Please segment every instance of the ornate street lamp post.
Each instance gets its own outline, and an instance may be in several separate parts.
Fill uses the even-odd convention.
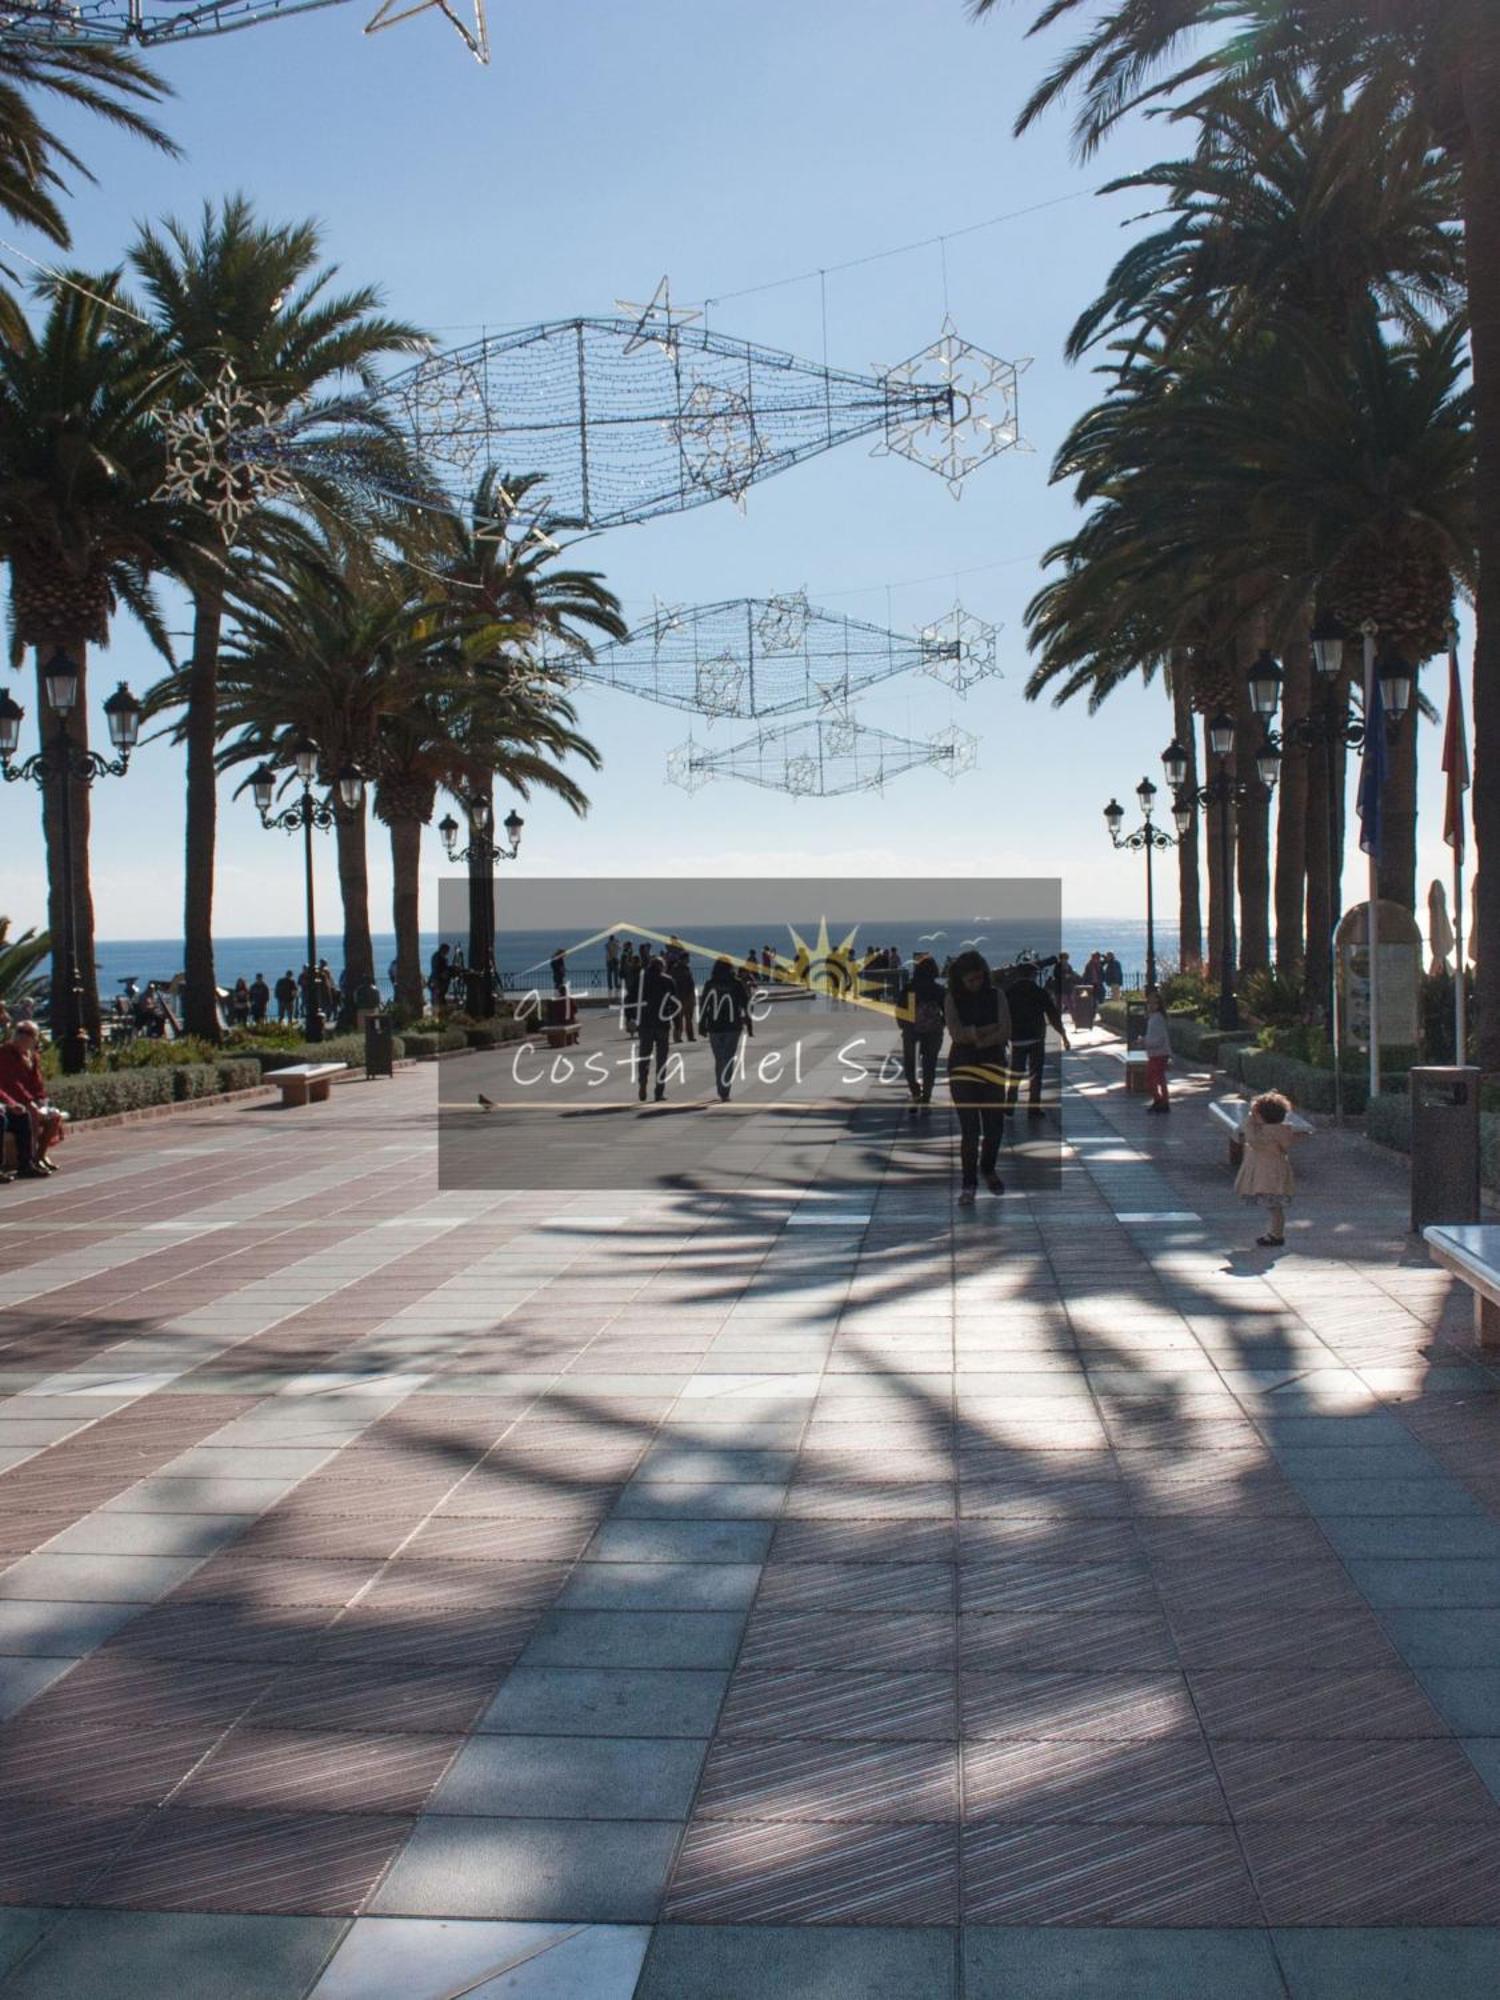
[[[1135,791],[1143,816],[1143,824],[1130,835],[1121,835],[1125,811],[1113,798],[1104,810],[1107,827],[1115,849],[1144,852],[1146,868],[1146,915],[1147,919],[1146,982],[1149,988],[1157,984],[1154,918],[1153,856],[1156,851],[1166,851],[1177,845],[1192,826],[1192,809],[1179,803],[1173,809],[1178,831],[1175,837],[1156,825],[1152,814],[1158,788],[1144,776]]]
[[[470,840],[462,850],[457,845],[461,827],[450,813],[439,824],[438,830],[449,860],[469,867],[470,925],[465,1001],[466,1009],[476,1020],[494,1017],[497,1001],[497,972],[495,962],[494,866],[497,861],[515,861],[524,828],[523,818],[513,808],[502,825],[508,845],[499,843],[493,835],[493,805],[487,793],[459,795],[469,823]]]
[[[1233,717],[1222,711],[1208,723],[1209,747],[1218,767],[1208,784],[1196,790],[1186,789],[1188,758],[1183,746],[1175,740],[1163,754],[1164,772],[1174,792],[1174,808],[1180,830],[1185,830],[1191,810],[1217,808],[1220,875],[1218,956],[1220,971],[1219,1028],[1230,1032],[1240,1025],[1235,984],[1234,886],[1230,853],[1230,808],[1255,798],[1268,798],[1280,774],[1281,752],[1268,727],[1280,697],[1281,671],[1269,654],[1262,654],[1248,678],[1252,704],[1268,729],[1255,758],[1257,775],[1254,779],[1231,776],[1227,762],[1234,750],[1235,728]]]
[[[277,813],[272,807],[280,773],[269,763],[263,763],[250,775],[250,788],[264,828],[303,835],[304,861],[306,945],[305,1031],[308,1043],[321,1042],[325,1026],[319,1000],[312,833],[355,823],[364,805],[364,775],[350,762],[340,768],[327,798],[317,801],[313,795],[320,755],[318,744],[307,736],[298,738],[291,747],[295,776],[303,788],[299,802]]]
[[[78,948],[73,846],[72,788],[75,782],[91,786],[98,778],[124,776],[138,739],[143,707],[122,681],[103,706],[112,746],[118,754],[111,761],[73,740],[68,723],[77,701],[79,678],[78,664],[59,647],[41,670],[52,731],[43,720],[41,750],[17,766],[10,762],[18,747],[24,710],[7,692],[0,695],[0,773],[8,783],[29,779],[43,789],[57,787],[63,920],[60,944],[54,940],[51,1023],[65,1072],[75,1074],[84,1069],[89,1051],[83,975]]]

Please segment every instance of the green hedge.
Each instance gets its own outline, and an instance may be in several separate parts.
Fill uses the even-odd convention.
[[[255,1087],[261,1082],[261,1066],[255,1061],[229,1059],[216,1062],[183,1064],[171,1067],[159,1064],[49,1079],[49,1097],[59,1108],[67,1111],[72,1121],[78,1122]]]
[[[466,1031],[462,1027],[452,1028],[433,1028],[403,1031],[398,1038],[402,1054],[409,1059],[431,1060],[441,1053],[466,1049],[469,1045]]]
[[[1331,1115],[1336,1109],[1335,1072],[1315,1067],[1296,1058],[1253,1047],[1240,1047],[1233,1055],[1233,1071],[1251,1092],[1274,1090],[1284,1092],[1300,1110]],[[1357,1114],[1364,1109],[1368,1096],[1368,1076],[1355,1066],[1344,1070],[1342,1085],[1343,1111]]]

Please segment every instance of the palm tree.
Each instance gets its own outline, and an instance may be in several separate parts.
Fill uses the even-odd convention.
[[[315,222],[273,226],[260,221],[246,196],[205,205],[195,230],[175,219],[141,231],[129,256],[156,324],[155,355],[168,391],[179,405],[190,406],[232,369],[236,384],[296,438],[299,504],[333,520],[350,512],[349,489],[381,476],[406,484],[405,464],[387,423],[364,397],[376,388],[375,362],[426,345],[417,329],[385,316],[375,287],[332,293],[337,268],[322,263],[321,233]],[[219,1033],[212,928],[217,799],[215,775],[219,665],[228,578],[222,567],[204,571],[194,584],[192,651],[185,681],[187,773],[185,844],[185,1026],[210,1040]],[[273,550],[284,536],[285,516],[264,505],[242,527],[249,546]],[[365,394],[342,393],[351,383]]]
[[[10,23],[0,41],[0,212],[13,222],[36,229],[55,246],[67,250],[72,239],[56,196],[63,191],[65,168],[92,179],[80,156],[41,119],[33,100],[40,94],[107,120],[173,155],[178,149],[141,108],[171,95],[168,85],[136,57],[123,50],[95,44],[67,44],[27,35],[24,24]],[[21,338],[25,320],[11,292],[0,287],[0,339]]]
[[[134,317],[117,311],[117,273],[55,286],[39,332],[24,325],[14,339],[0,342],[0,555],[10,572],[13,662],[32,648],[37,666],[39,724],[51,732],[43,665],[58,648],[79,667],[78,695],[66,727],[76,747],[87,749],[86,671],[88,648],[107,643],[114,612],[122,605],[135,615],[165,657],[171,649],[150,589],[153,572],[195,575],[215,557],[193,540],[192,525],[159,492],[166,461],[154,407],[157,387]],[[89,788],[69,779],[73,858],[71,890],[84,995],[84,1021],[73,1021],[71,984],[55,966],[56,1033],[75,1039],[80,1026],[96,1039],[100,1022],[94,970],[94,919],[89,870]],[[62,856],[63,792],[57,781],[44,792],[43,815],[49,870],[48,930],[62,945],[68,896]]]
[[[1416,111],[1460,177],[1474,386],[1477,641],[1474,666],[1475,828],[1479,865],[1476,901],[1480,935],[1500,937],[1500,867],[1484,861],[1500,853],[1500,784],[1489,781],[1490,768],[1500,769],[1500,13],[1491,0],[1117,0],[1035,92],[1020,116],[1021,128],[1077,83],[1085,93],[1074,131],[1081,150],[1089,153],[1120,118],[1142,102],[1230,76],[1247,89],[1269,88],[1295,70],[1354,79],[1387,101]],[[1500,1070],[1500,959],[1480,963],[1479,1044],[1482,1067]],[[1079,10],[1084,0],[1049,0],[1034,24],[1040,30]],[[972,0],[977,13],[989,12],[996,0]],[[1206,29],[1213,38],[1206,55],[1199,37]]]
[[[543,474],[508,475],[488,466],[478,482],[466,516],[438,514],[431,517],[431,538],[423,560],[440,581],[457,615],[488,617],[499,630],[522,630],[531,664],[551,663],[553,700],[561,703],[569,657],[591,658],[591,635],[622,639],[628,631],[617,600],[598,572],[553,564],[567,553],[563,538],[583,525],[547,510]],[[492,929],[493,892],[491,864],[477,857],[469,863],[470,939],[483,945]],[[463,773],[468,796],[493,809],[494,768],[485,769],[481,745]],[[513,685],[514,657],[503,647],[486,660],[482,646],[470,662],[477,677],[495,676],[503,689]],[[564,729],[569,751],[598,766],[597,752],[571,736],[572,711],[567,709]],[[539,772],[531,782],[545,783]]]
[[[34,998],[41,984],[35,975],[36,969],[51,950],[50,938],[46,932],[39,933],[29,928],[13,939],[10,935],[10,917],[0,915],[0,1002],[12,1005],[19,1000]]]

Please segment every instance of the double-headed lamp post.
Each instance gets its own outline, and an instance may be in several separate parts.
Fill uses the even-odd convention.
[[[85,1066],[89,1050],[83,975],[78,948],[73,846],[72,788],[75,783],[90,785],[103,776],[124,776],[138,739],[143,707],[122,681],[103,706],[115,758],[108,759],[73,740],[68,719],[76,707],[80,675],[77,663],[59,647],[41,669],[51,730],[43,719],[41,751],[17,765],[12,764],[25,711],[7,692],[0,694],[0,773],[7,782],[31,780],[44,790],[53,785],[57,799],[62,897],[62,939],[53,952],[52,1029],[66,1073],[79,1073]],[[60,1021],[58,998],[66,996]]]
[[[1222,711],[1210,719],[1207,732],[1210,751],[1218,766],[1208,784],[1195,790],[1186,788],[1188,761],[1186,750],[1175,740],[1163,754],[1164,772],[1173,791],[1180,827],[1194,808],[1218,808],[1219,872],[1219,931],[1218,950],[1220,974],[1219,1027],[1230,1032],[1240,1025],[1235,984],[1234,885],[1230,851],[1230,808],[1257,798],[1268,799],[1280,775],[1281,750],[1269,727],[1280,699],[1282,673],[1269,653],[1263,651],[1249,675],[1250,703],[1264,726],[1263,740],[1255,753],[1256,777],[1231,776],[1227,763],[1235,748],[1236,725],[1232,716]]]
[[[466,1010],[477,1019],[491,1018],[495,1014],[497,995],[493,880],[494,862],[516,860],[524,827],[523,817],[513,808],[502,824],[508,845],[496,841],[493,830],[493,804],[486,792],[459,795],[469,823],[470,840],[461,850],[458,846],[460,826],[450,813],[439,824],[438,830],[450,861],[470,867],[470,932],[466,982]]]
[[[312,834],[315,828],[320,831],[354,823],[363,809],[365,780],[360,769],[348,761],[338,771],[327,799],[317,801],[312,794],[320,759],[319,745],[309,737],[301,736],[290,746],[295,775],[303,787],[299,802],[279,812],[273,811],[274,796],[282,774],[267,761],[253,771],[249,783],[264,828],[303,834],[304,859],[306,944],[306,986],[304,997],[306,1040],[312,1044],[323,1040],[324,1019],[318,1000],[317,955]]]
[[[1124,810],[1113,798],[1104,810],[1108,830],[1115,849],[1144,852],[1146,868],[1147,963],[1146,980],[1148,988],[1157,984],[1154,918],[1153,856],[1155,852],[1167,850],[1177,845],[1192,825],[1192,807],[1179,802],[1173,809],[1178,832],[1175,836],[1156,825],[1152,815],[1158,789],[1145,776],[1135,790],[1144,821],[1134,833],[1123,835]]]

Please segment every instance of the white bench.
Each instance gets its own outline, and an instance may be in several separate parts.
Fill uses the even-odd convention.
[[[1228,1161],[1231,1168],[1237,1171],[1243,1159],[1244,1145],[1244,1131],[1250,1112],[1250,1105],[1245,1099],[1225,1099],[1213,1101],[1209,1107],[1210,1114],[1228,1130]],[[1294,1110],[1288,1113],[1285,1123],[1293,1130],[1303,1136],[1311,1135],[1315,1129],[1305,1117]]]
[[[281,1087],[283,1107],[299,1106],[328,1100],[332,1078],[346,1071],[349,1066],[342,1062],[298,1064],[267,1071],[265,1081]]]
[[[1500,1348],[1500,1226],[1479,1224],[1429,1225],[1422,1234],[1433,1261],[1451,1272],[1471,1289],[1474,1300],[1476,1337],[1481,1347]]]

